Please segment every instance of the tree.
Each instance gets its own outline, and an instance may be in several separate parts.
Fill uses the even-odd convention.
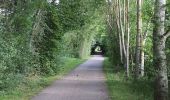
[[[129,21],[129,0],[126,0],[125,5],[126,5],[125,10],[126,14],[125,12],[126,16],[125,14],[126,20],[126,21],[125,25],[126,23],[125,28],[126,29],[125,32],[127,34],[126,37],[127,35],[126,44],[126,74],[128,78],[130,73],[129,72],[129,61],[130,63],[129,59],[130,61],[129,56],[130,54],[129,53],[130,39],[130,34]]]
[[[135,65],[136,63],[135,67],[136,71],[135,69],[135,78],[139,78],[140,77],[142,73],[141,72],[141,44],[142,30],[142,0],[137,0],[137,28],[136,43],[136,58],[135,61],[136,61]]]
[[[154,61],[154,65],[156,73],[155,85],[154,98],[156,100],[168,100],[168,85],[167,68],[167,64],[165,52],[165,43],[167,39],[170,35],[170,33],[169,31],[165,32],[165,18],[166,4],[166,0],[156,0],[155,2],[154,21],[153,38],[153,49]]]

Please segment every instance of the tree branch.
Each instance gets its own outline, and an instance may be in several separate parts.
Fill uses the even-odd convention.
[[[170,29],[168,30],[167,30],[165,34],[163,36],[164,39],[168,39],[166,38],[170,37]]]

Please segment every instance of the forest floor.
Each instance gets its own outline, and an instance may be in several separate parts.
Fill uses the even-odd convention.
[[[104,74],[102,70],[103,63],[104,59],[102,56],[94,56],[92,57],[84,63],[77,67],[77,68],[67,75],[60,80],[55,81],[52,85],[43,90],[36,96],[31,99],[34,100],[109,100],[106,87]]]

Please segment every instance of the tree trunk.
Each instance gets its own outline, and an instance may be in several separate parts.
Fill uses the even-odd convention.
[[[125,7],[126,12],[125,10],[126,14],[126,26],[125,24],[126,28],[127,37],[126,42],[126,76],[129,77],[129,51],[130,39],[130,35],[129,22],[129,0],[126,0],[125,5],[126,3],[126,9]]]
[[[119,8],[119,4],[118,0],[115,0],[114,2],[115,6],[114,10],[116,19],[117,30],[119,38],[119,46],[120,52],[120,56],[121,60],[120,58],[122,65],[124,60],[123,59],[123,47],[122,38],[121,31],[122,33],[121,28],[120,22],[119,19],[120,21],[119,10],[120,12]]]
[[[156,72],[155,87],[154,96],[154,100],[168,100],[168,86],[167,69],[167,65],[165,51],[165,46],[166,38],[164,38],[165,32],[165,10],[166,0],[156,0],[155,3],[155,7],[154,24],[155,24],[153,32],[153,50],[154,60],[154,64]]]
[[[119,19],[120,29],[121,33],[120,31],[121,36],[122,40],[121,38],[122,42],[123,56],[123,61],[125,61],[126,55],[125,41],[124,36],[125,32],[124,34],[124,29],[122,21],[122,9],[120,0],[118,0],[118,11],[119,15],[118,13],[119,16],[118,21]]]
[[[145,41],[142,37],[141,40],[141,54],[140,55],[141,59],[140,57],[141,61],[140,64],[141,62],[140,67],[140,76],[143,77],[144,75],[144,66],[145,62],[144,64],[145,60],[145,55],[144,51]]]
[[[142,47],[141,54],[141,76],[144,76],[144,68],[145,60],[145,56],[144,49],[147,37],[148,33],[148,30],[150,26],[150,21],[148,21],[146,29],[143,35],[142,34],[141,43],[141,49]]]
[[[33,28],[30,35],[30,41],[29,45],[30,51],[33,55],[37,55],[36,50],[37,50],[36,43],[36,42],[39,32],[43,31],[43,29],[41,27],[40,23],[42,20],[41,16],[43,15],[41,15],[42,13],[40,9],[38,10],[37,10],[34,16],[35,16],[35,22],[33,24]]]
[[[135,70],[136,68],[135,73],[135,78],[139,78],[141,73],[141,43],[142,29],[142,10],[141,12],[142,8],[142,0],[137,0],[137,28],[136,43],[136,60],[135,58],[136,61]]]

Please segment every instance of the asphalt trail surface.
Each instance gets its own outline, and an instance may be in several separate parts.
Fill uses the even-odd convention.
[[[102,67],[104,59],[102,56],[97,56],[95,55],[85,62],[79,66],[67,75],[61,79],[60,80],[56,80],[52,85],[48,87],[43,90],[37,95],[30,100],[109,100],[108,94],[105,82],[105,78],[102,69]]]

